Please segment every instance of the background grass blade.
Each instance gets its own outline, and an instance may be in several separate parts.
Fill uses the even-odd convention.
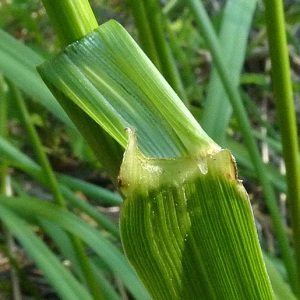
[[[276,299],[284,299],[295,300],[297,299],[285,282],[282,277],[276,269],[270,259],[267,255],[264,255],[264,259],[268,273]]]
[[[222,53],[223,59],[230,70],[231,81],[234,86],[238,87],[240,75],[246,53],[247,42],[257,1],[255,0],[228,0],[224,9],[221,27],[219,35],[219,43],[222,48]],[[230,119],[232,114],[232,107],[222,82],[218,74],[218,71],[214,65],[207,88],[205,103],[200,124],[207,133],[210,136],[219,144],[224,147],[224,144]]]
[[[60,182],[59,187],[62,194],[73,207],[76,207],[94,219],[100,227],[105,229],[115,236],[119,236],[119,234],[117,226],[111,222],[108,218],[98,212],[89,204],[83,201],[76,196],[68,186],[68,183],[71,181],[74,187],[74,180],[68,176],[58,176],[57,177]],[[6,162],[13,166],[22,170],[34,178],[47,188],[49,187],[47,179],[41,167],[36,163],[15,148],[2,138],[0,136],[0,149],[3,155],[7,155],[9,159],[2,159],[2,161]],[[104,194],[103,189],[91,184],[77,180],[75,182],[81,184],[81,191],[88,196],[100,199],[104,198],[106,201],[115,200],[112,202],[106,202],[107,204],[114,205],[120,205],[120,197],[106,189]],[[76,186],[76,191],[80,190],[80,185]]]
[[[70,265],[72,270],[80,280],[81,283],[82,281],[87,287],[88,285],[87,281],[89,279],[82,273],[81,268],[81,264],[71,242],[68,234],[52,222],[50,222],[44,219],[39,219],[41,226],[49,236],[58,248],[63,257],[70,261]],[[109,282],[107,278],[102,274],[100,275],[101,272],[97,266],[95,266],[91,260],[91,257],[84,253],[86,256],[88,261],[92,268],[95,275],[96,282],[101,292],[97,295],[97,299],[121,299],[117,295],[115,290],[113,286]],[[92,297],[95,299],[95,296]]]
[[[0,136],[0,148],[1,152],[0,161],[4,161],[17,168],[25,172],[31,176],[35,178],[47,186],[46,181],[43,173],[40,166],[34,161],[5,139]],[[122,202],[122,198],[117,194],[108,190],[95,185],[76,178],[66,175],[56,174],[59,178],[59,182],[65,184],[73,190],[81,190],[85,194],[91,197],[101,200],[102,199],[107,204],[111,206],[116,205],[120,205]]]
[[[74,126],[66,114],[59,105],[45,84],[40,78],[35,68],[45,60],[42,57],[29,48],[0,29],[0,70],[3,75],[8,78],[27,94],[34,98],[37,102],[38,101],[64,122],[70,126]]]
[[[52,285],[63,299],[92,299],[91,295],[80,284],[59,261],[56,257],[42,241],[29,229],[27,224],[18,216],[7,208],[1,205],[0,213],[1,219],[4,223],[11,231],[27,250],[30,255]],[[27,199],[20,199],[26,203]],[[0,201],[2,201],[2,196]],[[9,201],[12,200],[8,198]]]
[[[28,218],[33,221],[33,218],[39,218],[35,220],[39,223],[39,219],[45,219],[54,223],[61,228],[68,232],[77,236],[98,255],[113,272],[117,274],[129,291],[138,299],[149,299],[148,293],[142,285],[125,258],[118,249],[114,246],[95,228],[86,223],[78,217],[49,203],[28,197],[24,198],[14,198],[0,197],[0,207],[4,206],[14,211],[24,218]]]
[[[116,193],[104,188],[79,179],[77,178],[65,175],[59,175],[59,183],[63,183],[73,190],[80,190],[87,196],[95,198],[95,200],[100,202],[102,204],[110,206],[119,206],[123,201],[120,195]]]

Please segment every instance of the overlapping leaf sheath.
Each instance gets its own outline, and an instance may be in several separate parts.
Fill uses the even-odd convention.
[[[122,208],[120,224],[123,245],[127,256],[138,274],[154,299],[273,299],[273,297],[265,271],[257,238],[251,209],[247,194],[241,182],[237,179],[236,166],[232,156],[228,150],[222,150],[214,155],[200,158],[184,157],[177,159],[154,159],[143,156],[138,149],[135,135],[131,134],[121,169],[119,180],[121,190],[127,196]]]
[[[223,150],[207,136],[174,92],[124,29],[115,22],[108,22],[81,40],[67,47],[63,52],[40,67],[38,71],[66,108],[66,103],[73,103],[68,108],[68,114],[84,135],[88,136],[88,128],[82,128],[82,120],[78,112],[78,108],[82,109],[93,122],[99,125],[123,147],[127,145],[119,177],[119,186],[124,196],[124,202],[121,213],[120,229],[125,253],[135,270],[154,299],[274,299],[261,255],[250,205],[246,192],[237,178],[235,162],[228,150]],[[128,128],[129,140],[124,128]],[[72,113],[72,105],[77,109]]]

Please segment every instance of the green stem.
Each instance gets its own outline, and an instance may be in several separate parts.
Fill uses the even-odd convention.
[[[247,114],[237,89],[230,80],[231,77],[222,56],[218,39],[203,5],[201,1],[193,0],[186,0],[191,10],[195,17],[195,20],[200,29],[207,44],[210,50],[224,87],[240,125],[240,128],[246,143],[251,159],[252,160],[256,170],[258,178],[264,191],[265,198],[273,223],[274,228],[282,255],[284,263],[286,267],[291,285],[293,286],[293,290],[296,290],[296,285],[297,281],[295,275],[295,262],[292,255],[285,229],[277,204],[276,198],[271,184],[268,179],[266,169],[264,164],[262,161],[259,150],[252,132],[251,126],[248,119]]]
[[[37,158],[40,163],[45,174],[47,176],[49,188],[54,197],[56,204],[61,207],[66,208],[66,205],[64,199],[59,190],[58,183],[54,174],[51,166],[45,153],[37,133],[31,121],[30,116],[23,98],[19,91],[14,84],[7,80],[8,85],[11,93],[12,100],[16,102],[23,118],[24,123],[35,151]]]
[[[58,36],[62,48],[84,36],[98,27],[98,24],[88,1],[88,0],[46,0],[42,0],[48,14]]]
[[[286,170],[286,178],[288,189],[287,195],[289,202],[289,206],[292,223],[294,248],[298,277],[297,296],[300,292],[300,238],[300,179],[298,139],[297,127],[290,70],[289,58],[287,46],[283,5],[282,1],[278,0],[265,0],[265,13],[269,44],[269,48],[272,67],[272,78],[274,95],[276,103],[276,108],[281,135],[282,142],[283,156],[285,160]]]
[[[63,196],[61,193],[59,185],[51,166],[47,157],[44,151],[36,130],[31,122],[29,113],[26,106],[24,99],[17,88],[9,81],[7,81],[11,92],[12,97],[16,102],[20,110],[25,125],[37,157],[41,165],[43,171],[47,179],[49,188],[53,194],[56,204],[62,208],[66,209],[66,204]],[[102,299],[100,289],[99,291],[98,285],[93,272],[90,265],[88,258],[85,254],[84,246],[82,242],[78,237],[72,235],[70,236],[79,261],[84,274],[85,274],[87,284],[89,287],[92,294],[95,299]]]
[[[98,25],[87,0],[43,0],[44,5],[54,26],[62,47],[62,48],[86,35],[96,28]],[[100,128],[98,124],[88,118],[84,112],[74,104],[67,101],[60,101],[60,104],[69,116],[77,115],[78,122],[72,117],[74,123],[79,130],[86,138],[96,156],[103,166],[112,182],[117,186],[117,177],[119,172],[119,168],[122,160],[123,150],[117,143],[105,130]]]
[[[0,126],[0,136],[5,137],[6,137],[8,133],[7,124],[7,101],[6,96],[4,91],[5,87],[4,86],[4,82],[2,77],[0,77],[0,98],[1,96],[0,105],[0,121],[1,119]],[[6,195],[6,180],[8,168],[6,164],[2,163],[0,165],[0,194]]]

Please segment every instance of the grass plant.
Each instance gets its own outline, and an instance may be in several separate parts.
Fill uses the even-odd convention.
[[[299,167],[298,140],[283,9],[282,1],[265,0],[265,15],[256,1],[228,0],[217,15],[209,14],[205,1],[168,1],[164,9],[155,1],[129,1],[130,7],[141,48],[118,23],[111,21],[99,26],[88,1],[42,1],[59,39],[61,51],[47,59],[1,30],[0,35],[0,69],[1,73],[0,130],[0,219],[4,226],[2,230],[17,239],[61,299],[126,299],[132,296],[136,299],[272,299],[293,299],[299,297],[299,208]],[[72,145],[74,149],[80,144],[83,160],[92,148],[92,159],[97,160],[119,193],[95,185],[79,178],[55,172],[45,152],[44,140],[31,121],[36,103],[31,100],[37,100],[43,111],[50,112],[74,139]],[[260,127],[268,128],[267,138],[259,134],[251,117],[245,93],[238,84],[242,76],[262,90],[261,82],[252,74],[245,74],[247,59],[264,38],[268,38],[272,68],[272,83],[281,138],[276,135],[277,125],[265,124],[260,116],[254,116]],[[271,217],[279,254],[275,261],[273,247],[260,247],[249,199],[237,175],[236,164],[229,151],[221,148],[229,148],[236,158],[240,173],[262,188],[262,198]],[[24,124],[35,159],[21,151],[9,134],[9,122],[13,118]],[[286,163],[286,176],[280,175],[275,166],[266,165],[262,160],[259,148],[259,141],[266,142]],[[213,65],[209,80],[198,84],[193,71],[199,63],[198,51],[201,47],[212,56]],[[121,206],[120,229],[89,202],[81,200],[80,193],[104,206]],[[18,180],[20,172],[47,190],[52,199],[50,203],[41,196],[28,194]],[[279,192],[287,192],[293,233],[292,247],[277,200]],[[266,26],[267,33],[251,44],[246,44],[254,26]],[[9,171],[17,172],[12,177],[13,197],[5,193]],[[68,269],[61,264],[63,260],[69,260],[72,268]],[[240,133],[245,145],[234,140]],[[276,261],[285,270],[283,277]],[[44,233],[51,242],[39,238]]]

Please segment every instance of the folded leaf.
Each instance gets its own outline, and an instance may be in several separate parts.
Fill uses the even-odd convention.
[[[60,101],[63,95],[78,106],[125,148],[127,143],[127,136],[123,128],[128,127],[137,129],[139,133],[138,139],[143,152],[151,156],[160,157],[174,157],[191,152],[205,152],[209,148],[219,148],[205,133],[166,81],[122,26],[111,20],[98,28],[82,39],[66,47],[63,52],[42,64],[37,68],[43,79]],[[83,121],[70,112],[71,119],[77,124]]]

